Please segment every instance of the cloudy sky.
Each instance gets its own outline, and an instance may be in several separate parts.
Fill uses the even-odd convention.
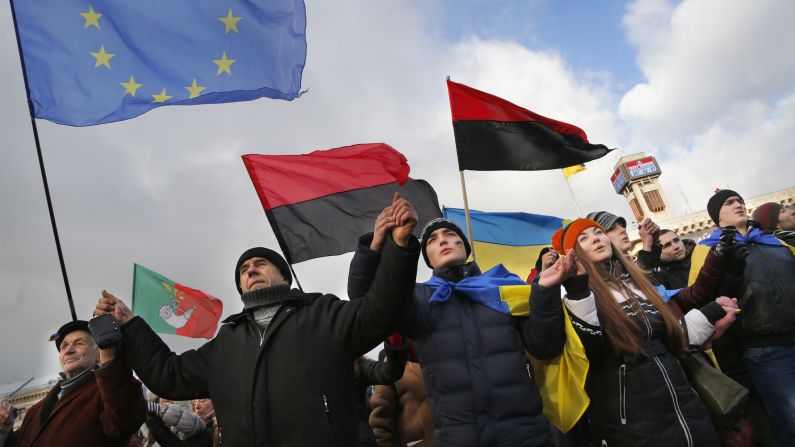
[[[507,99],[542,114],[584,127],[591,141],[620,148],[569,180],[584,210],[606,209],[629,216],[629,208],[614,192],[608,178],[617,157],[643,151],[656,155],[663,168],[662,182],[675,213],[684,212],[684,196],[694,209],[702,209],[713,188],[730,186],[748,197],[792,186],[791,159],[795,129],[795,2],[784,0],[587,1],[519,0],[327,1],[307,0],[308,56],[302,85],[310,92],[292,103],[265,99],[244,103],[160,108],[130,121],[76,129],[40,121],[38,125],[61,241],[78,314],[87,319],[102,288],[130,297],[133,263],[140,263],[173,279],[223,298],[225,316],[241,309],[232,274],[237,256],[254,245],[277,246],[240,158],[245,153],[292,154],[368,142],[386,142],[408,156],[413,177],[429,180],[445,206],[462,207],[445,76]],[[0,384],[58,372],[57,354],[46,338],[69,317],[35,151],[8,2],[0,4],[0,66],[2,158],[0,172]],[[576,213],[559,171],[540,172],[466,172],[470,207],[488,211],[525,211],[572,218]],[[348,255],[299,263],[295,268],[306,290],[344,294]],[[172,337],[166,339],[177,351],[197,347],[202,341]]]

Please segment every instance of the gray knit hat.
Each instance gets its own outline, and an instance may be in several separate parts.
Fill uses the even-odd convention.
[[[586,218],[595,221],[604,228],[604,231],[609,231],[613,228],[615,224],[620,224],[623,228],[627,229],[627,224],[626,220],[622,217],[616,215],[606,211],[599,211],[587,214]]]

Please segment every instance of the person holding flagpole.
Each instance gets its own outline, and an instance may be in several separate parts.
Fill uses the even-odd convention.
[[[381,264],[375,273],[371,290],[360,300],[344,301],[330,294],[308,293],[290,288],[291,274],[285,259],[273,250],[257,247],[242,253],[235,267],[235,281],[244,306],[243,311],[228,318],[216,337],[198,349],[176,354],[156,335],[143,319],[133,316],[129,308],[114,295],[103,291],[94,313],[111,313],[122,326],[122,348],[126,359],[145,384],[158,395],[175,400],[210,398],[214,403],[218,425],[225,446],[348,446],[356,444],[356,426],[353,360],[377,345],[397,328],[412,291],[419,253],[418,240],[411,234],[417,223],[417,214],[407,200],[396,194],[389,208],[393,224],[384,241]]]

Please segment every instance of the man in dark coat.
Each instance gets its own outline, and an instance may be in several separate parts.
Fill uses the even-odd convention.
[[[20,429],[10,434],[3,447],[61,446],[66,447],[126,447],[131,435],[135,433],[146,418],[146,406],[140,382],[134,379],[131,371],[122,358],[116,358],[116,347],[99,349],[91,335],[86,321],[77,320],[65,324],[51,337],[58,351],[62,372],[62,378],[43,400],[34,405],[26,414]],[[4,426],[9,418],[9,408],[2,408],[0,412],[0,426]]]
[[[741,245],[745,247],[747,255],[741,283],[737,296],[742,313],[738,315],[737,322],[727,333],[726,341],[731,340],[732,344],[718,343],[713,346],[720,365],[732,365],[732,354],[738,351],[755,387],[772,419],[778,446],[795,446],[795,324],[795,248],[749,224],[745,202],[737,192],[729,190],[719,190],[708,201],[707,208],[709,215],[720,228],[716,229],[711,236],[698,244],[708,246],[717,246],[722,238],[733,237]],[[734,375],[730,369],[727,374]]]
[[[382,264],[376,273],[371,291],[358,301],[343,301],[332,295],[303,292],[289,287],[291,276],[287,263],[278,253],[262,247],[243,252],[235,267],[235,280],[242,295],[244,311],[227,318],[216,337],[198,349],[174,354],[141,318],[133,317],[129,309],[114,296],[104,293],[97,305],[98,312],[111,312],[123,326],[122,350],[143,382],[158,395],[177,400],[209,397],[213,401],[223,444],[227,446],[351,446],[356,444],[355,394],[352,363],[354,359],[376,346],[398,327],[403,310],[409,302],[416,273],[419,245],[411,233],[417,222],[417,216],[409,203],[398,195],[389,208],[391,218],[395,224],[385,243]]]
[[[501,286],[523,286],[527,294],[527,284],[500,265],[482,274],[475,262],[466,262],[472,249],[460,228],[451,220],[437,219],[428,223],[422,232],[421,244],[424,260],[434,273],[430,281],[415,286],[413,299],[401,332],[413,339],[427,390],[435,428],[435,445],[440,447],[527,446],[547,446],[550,442],[550,428],[542,412],[542,403],[532,376],[531,367],[524,356],[525,350],[539,359],[553,358],[561,353],[565,339],[563,314],[559,289],[563,276],[551,281],[555,272],[562,276],[561,269],[551,268],[523,300],[531,309],[529,317],[517,317],[502,299]],[[380,217],[375,224],[374,233],[363,236],[352,261],[348,287],[350,297],[360,296],[371,289],[372,275],[385,261],[385,249],[381,248],[385,228]]]

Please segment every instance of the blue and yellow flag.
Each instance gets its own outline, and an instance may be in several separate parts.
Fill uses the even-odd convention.
[[[524,279],[528,276],[543,248],[550,245],[551,235],[569,221],[557,217],[517,212],[486,212],[470,210],[470,220],[472,224],[472,244],[476,253],[477,263],[483,271],[501,263],[511,272]],[[464,209],[443,208],[444,217],[453,221],[463,229],[467,228]]]
[[[526,278],[535,263],[542,248],[549,245],[553,233],[569,221],[556,217],[516,212],[512,213],[502,212],[490,213],[470,210],[470,219],[478,265],[483,269],[489,269],[501,263],[522,278]],[[590,400],[585,389],[589,368],[589,364],[583,345],[574,329],[564,305],[566,340],[562,354],[554,359],[543,361],[528,356],[536,374],[536,380],[543,403],[543,412],[553,426],[565,433],[569,431],[582,416],[588,407]],[[525,316],[532,312],[532,302],[528,300],[532,286],[506,284],[498,287],[499,299],[490,298],[496,305],[508,310],[512,315]],[[444,216],[459,225],[462,229],[466,228],[465,212],[461,209],[444,208]]]
[[[34,116],[65,125],[86,126],[129,119],[163,105],[187,105],[251,100],[263,97],[291,100],[299,96],[306,53],[306,15],[303,0],[180,0],[160,1],[148,0],[126,1],[96,0],[11,0]]]

